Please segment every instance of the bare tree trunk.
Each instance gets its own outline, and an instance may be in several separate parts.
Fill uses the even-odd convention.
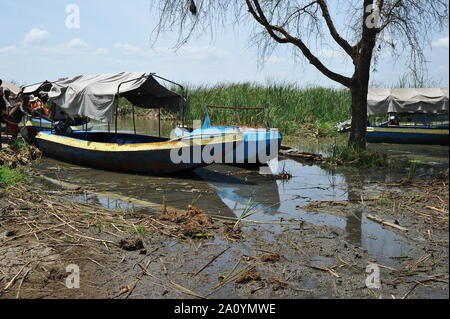
[[[365,11],[363,26],[363,30],[362,39],[358,47],[359,54],[358,58],[354,60],[355,67],[355,71],[350,88],[352,96],[352,124],[349,142],[349,145],[357,148],[364,149],[366,148],[366,140],[368,116],[367,113],[367,100],[370,75],[370,71],[374,48],[376,43],[376,39],[377,33],[375,28],[367,25],[366,21],[371,11]],[[370,5],[372,5],[374,0],[364,0],[364,8],[366,8]]]
[[[367,112],[367,99],[368,85],[364,86],[366,87],[358,86],[351,88],[352,102],[352,123],[349,142],[349,145],[357,148],[364,149],[366,148],[366,142],[367,120],[368,119]]]

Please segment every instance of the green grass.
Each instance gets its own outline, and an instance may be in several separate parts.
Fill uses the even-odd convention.
[[[347,90],[316,87],[302,88],[295,84],[285,83],[270,83],[266,85],[262,85],[255,83],[239,83],[235,84],[219,84],[211,86],[205,85],[186,85],[187,104],[185,117],[186,125],[195,120],[205,120],[205,105],[211,105],[233,107],[265,107],[267,111],[210,109],[212,124],[258,126],[263,127],[267,124],[275,128],[279,128],[283,135],[322,137],[336,134],[335,124],[347,120],[351,117],[351,93]],[[132,105],[122,97],[119,101],[119,114],[123,116],[132,115]],[[155,116],[157,111],[135,108],[135,116]],[[176,119],[174,115],[162,111],[162,119]],[[175,87],[171,90],[178,91]]]
[[[313,135],[317,137],[326,136],[335,132],[334,126],[339,122],[350,119],[351,96],[349,90],[334,89],[315,87],[301,88],[294,84],[284,83],[271,83],[265,86],[253,83],[240,83],[238,84],[224,84],[212,86],[187,86],[188,99],[187,104],[186,120],[189,124],[192,120],[204,119],[204,106],[209,105],[214,105],[232,107],[265,107],[272,127],[279,128],[284,135]],[[242,110],[244,111],[211,109],[213,123],[220,124],[230,124],[260,126],[266,125],[266,114],[262,111]]]
[[[348,145],[344,145],[334,144],[328,148],[325,163],[326,166],[338,166],[343,165],[347,166],[364,167],[392,167],[395,163],[385,154],[357,148]]]
[[[242,222],[244,220],[257,213],[258,202],[257,204],[253,199],[254,198],[250,198],[247,204],[242,213],[236,222],[233,228],[235,230],[237,229]]]
[[[135,227],[134,225],[134,232],[139,236],[143,238],[144,238],[151,232],[145,227],[140,225],[136,225]]]
[[[21,169],[11,169],[5,166],[0,166],[0,187],[6,187],[6,188],[20,185],[26,182],[27,178],[27,177],[23,170]]]
[[[26,142],[23,138],[19,137],[16,138],[16,139],[12,141],[11,146],[10,144],[11,148],[12,149],[19,152],[25,150],[30,150],[31,148],[30,144]]]
[[[416,160],[417,159],[412,159],[410,162],[410,164],[407,173],[406,178],[411,181],[416,177],[417,173],[417,171],[420,161]]]

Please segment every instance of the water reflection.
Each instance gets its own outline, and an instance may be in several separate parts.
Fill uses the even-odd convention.
[[[338,172],[332,169],[328,170],[313,166],[304,165],[294,161],[287,160],[281,162],[280,167],[293,175],[291,180],[285,181],[249,176],[240,178],[240,183],[231,185],[223,180],[218,180],[210,177],[212,172],[208,173],[208,169],[198,170],[197,173],[215,188],[219,197],[233,212],[235,216],[239,217],[249,204],[250,199],[258,204],[256,208],[257,214],[252,215],[251,219],[259,221],[277,221],[280,217],[299,219],[318,226],[334,226],[346,231],[346,239],[366,250],[379,261],[387,265],[392,265],[396,264],[390,257],[405,256],[410,248],[402,237],[372,221],[368,220],[364,211],[354,211],[350,213],[337,214],[325,211],[315,212],[306,211],[302,208],[313,201],[361,201],[362,197],[375,191],[368,189],[363,189],[361,185],[371,181],[376,181],[390,182],[399,177],[399,173],[394,170],[386,170],[380,178],[380,172],[344,170]],[[228,168],[230,174],[237,168]],[[219,172],[223,168],[215,168],[215,172]]]
[[[296,218],[318,226],[335,226],[345,231],[347,240],[365,249],[381,263],[395,266],[395,261],[389,257],[400,257],[408,254],[409,247],[402,235],[393,232],[366,218],[367,212],[363,210],[337,214],[325,209],[319,212],[308,212],[303,207],[314,201],[339,201],[360,202],[363,197],[372,194],[375,199],[382,192],[380,183],[389,183],[396,182],[404,176],[406,171],[397,169],[325,169],[312,165],[307,165],[291,160],[280,161],[279,170],[283,169],[294,176],[288,182],[246,172],[241,168],[222,165],[216,165],[197,170],[193,173],[168,177],[158,177],[123,174],[85,168],[45,158],[36,168],[50,177],[94,188],[100,192],[111,192],[120,196],[132,198],[149,203],[160,204],[165,196],[168,205],[183,211],[189,204],[194,204],[209,213],[229,217],[240,216],[250,203],[256,203],[256,213],[250,219],[261,221],[276,221],[280,218]],[[388,147],[392,153],[404,154],[413,151],[415,157],[419,156],[429,161],[429,167],[419,168],[417,174],[431,174],[437,163],[448,167],[448,147],[435,147],[378,145],[379,148]],[[141,208],[141,205],[102,196],[84,195],[73,199],[102,205],[108,208],[129,209]],[[145,134],[158,135],[159,128],[157,120],[137,118],[136,125],[138,133]],[[119,126],[120,131],[129,131],[133,125],[131,119],[120,119]],[[168,136],[175,123],[162,122],[162,136]],[[319,150],[293,145],[305,151],[316,152]],[[97,126],[95,130],[108,130],[107,126]],[[312,143],[310,147],[320,148],[320,141],[317,145]],[[323,150],[328,145],[324,142],[321,146]]]

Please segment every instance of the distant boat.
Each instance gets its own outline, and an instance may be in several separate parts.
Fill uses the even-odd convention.
[[[449,126],[448,125],[402,125],[394,126],[388,125],[372,126],[367,128],[367,141],[370,143],[386,143],[409,144],[443,145],[449,145]]]
[[[278,129],[266,128],[258,128],[234,126],[212,126],[208,109],[211,108],[236,109],[264,109],[262,108],[237,108],[227,107],[207,106],[205,111],[206,115],[205,121],[201,129],[183,128],[177,127],[176,134],[179,137],[190,138],[194,139],[198,138],[202,138],[206,136],[215,136],[225,134],[242,134],[245,142],[235,149],[226,162],[226,164],[266,164],[277,157],[282,143],[282,137]]]
[[[449,131],[448,104],[448,88],[402,88],[398,89],[370,89],[368,96],[368,115],[388,114],[389,118],[387,122],[377,125],[368,126],[367,131],[367,142],[372,143],[426,144],[429,145],[448,145]]]
[[[180,94],[170,91],[156,81],[157,78],[173,83],[152,73],[119,73],[82,76],[44,83],[50,101],[56,104],[70,116],[77,115],[112,124],[114,117],[116,123],[114,132],[64,131],[55,132],[41,130],[35,137],[38,147],[46,156],[80,165],[107,170],[158,175],[170,174],[206,166],[214,162],[211,158],[211,150],[220,150],[224,156],[231,152],[243,142],[242,134],[222,134],[217,136],[195,140],[182,138],[170,139],[159,137],[139,135],[135,134],[119,133],[117,128],[118,104],[118,97],[124,97],[134,106],[153,109],[167,109],[173,111],[178,111],[182,110],[185,100]],[[35,85],[42,90],[44,86]]]

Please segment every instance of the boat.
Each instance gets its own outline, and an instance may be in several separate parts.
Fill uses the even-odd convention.
[[[398,89],[370,89],[368,96],[368,115],[388,114],[388,120],[380,124],[367,126],[367,142],[372,143],[424,144],[429,145],[449,145],[448,88],[402,88]]]
[[[242,134],[244,141],[225,161],[226,164],[251,164],[264,165],[277,158],[282,142],[282,137],[278,129],[270,128],[257,128],[237,126],[212,126],[210,118],[209,109],[212,108],[241,110],[264,110],[264,108],[223,107],[207,105],[205,109],[206,118],[201,128],[197,129],[177,127],[175,132],[176,136],[180,137],[196,139],[206,136],[219,136],[223,134]]]
[[[45,119],[33,117],[26,122],[26,126],[30,126],[36,128],[40,131],[50,131],[54,130],[54,127],[55,121],[52,121]],[[84,131],[86,130],[91,131],[94,127],[92,123],[88,122],[83,123],[79,122],[75,122],[70,126],[73,131]]]
[[[242,140],[240,136],[236,135],[197,140],[193,141],[180,139],[174,140],[149,136],[119,133],[117,134],[105,132],[73,132],[67,136],[48,131],[41,131],[36,136],[36,141],[39,148],[46,156],[75,164],[99,169],[125,172],[130,173],[140,173],[152,175],[165,175],[207,166],[212,163],[202,159],[195,161],[194,154],[203,154],[206,147],[220,147],[225,154],[233,151],[234,144]],[[184,162],[179,154],[189,154]]]
[[[85,116],[95,120],[112,123],[115,115],[115,130],[106,132],[80,131],[38,131],[35,138],[38,147],[46,156],[83,166],[123,172],[156,175],[165,175],[194,169],[212,164],[215,158],[213,153],[217,151],[227,154],[233,151],[244,140],[241,134],[227,134],[199,139],[186,139],[182,137],[173,139],[135,134],[122,133],[117,130],[118,98],[123,96],[135,106],[151,109],[165,108],[174,111],[179,111],[184,105],[184,96],[166,89],[155,78],[166,80],[153,73],[123,73],[116,74],[105,74],[73,77],[52,82],[51,88],[47,91],[50,100],[70,115],[76,115]]]
[[[449,145],[449,128],[448,124],[438,125],[394,125],[384,124],[386,125],[372,126],[367,128],[367,141],[370,143],[386,143],[409,144],[443,145]]]

